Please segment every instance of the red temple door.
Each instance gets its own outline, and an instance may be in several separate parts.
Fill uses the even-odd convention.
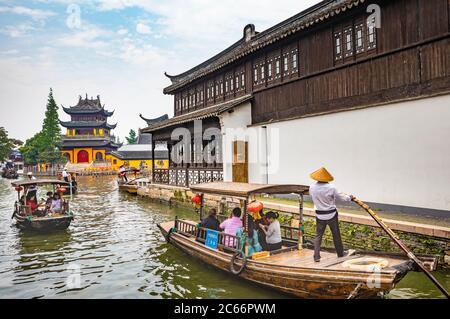
[[[77,162],[80,163],[88,163],[89,161],[89,155],[87,151],[79,151],[77,157]]]

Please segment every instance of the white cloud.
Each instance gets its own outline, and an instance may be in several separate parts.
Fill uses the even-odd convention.
[[[55,15],[57,14],[51,11],[37,9],[33,9],[26,7],[21,6],[9,7],[2,6],[1,8],[0,6],[0,13],[11,13],[15,14],[28,16],[32,18],[34,20],[45,20],[50,17]]]
[[[129,30],[128,32],[128,29],[122,28],[118,30],[117,33],[119,35],[124,35],[128,34]]]
[[[32,31],[36,29],[31,25],[27,23],[23,23],[25,24],[11,25],[10,25],[0,28],[0,33],[8,36],[12,38],[17,38],[22,37],[27,35],[29,31]]]
[[[89,48],[103,48],[109,45],[107,41],[113,33],[98,27],[91,25],[84,24],[82,30],[76,31],[66,34],[58,39],[57,43],[61,45],[70,47]]]
[[[141,34],[151,34],[152,32],[152,30],[147,24],[140,22],[136,25],[136,31]]]

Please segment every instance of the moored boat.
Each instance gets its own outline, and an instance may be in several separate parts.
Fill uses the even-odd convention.
[[[140,172],[140,170],[134,168],[130,168],[132,169],[123,170],[119,172],[118,178],[118,182],[119,190],[127,192],[131,194],[136,195],[138,191],[138,187],[137,182],[142,178],[137,176]],[[134,179],[130,180],[129,180],[127,176],[130,172],[134,175]]]
[[[37,201],[38,191],[38,187],[52,187],[54,193],[62,195],[66,192],[67,188],[71,186],[69,183],[57,180],[31,180],[27,181],[15,182],[11,184],[16,190],[18,195],[18,199],[15,203],[14,210],[12,218],[16,219],[16,226],[23,230],[44,231],[42,232],[67,229],[74,218],[74,215],[70,209],[69,201],[61,198],[61,209],[57,212],[51,212],[44,202],[40,205],[38,204],[34,207],[27,198],[33,198]]]
[[[283,240],[283,248],[277,251],[247,256],[246,250],[248,233],[248,214],[243,214],[244,238],[223,233],[218,234],[216,242],[217,248],[206,245],[208,230],[199,227],[197,222],[177,219],[158,225],[165,238],[173,245],[193,257],[219,269],[236,275],[245,280],[301,298],[334,299],[359,298],[372,298],[389,292],[408,272],[415,269],[414,263],[406,256],[400,254],[350,251],[346,257],[338,258],[334,250],[323,250],[321,263],[314,262],[311,245],[303,241],[303,196],[308,193],[308,187],[299,185],[264,185],[233,183],[210,183],[191,187],[192,191],[201,197],[200,216],[203,216],[203,202],[204,194],[212,194],[241,200],[242,208],[246,213],[250,198],[257,194],[298,194],[300,198],[298,227],[282,226]],[[435,270],[437,266],[437,256],[420,256],[421,261],[431,270]]]

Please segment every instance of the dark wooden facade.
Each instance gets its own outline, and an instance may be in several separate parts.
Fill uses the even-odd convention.
[[[190,71],[175,78],[180,84],[167,88],[164,93],[174,94],[174,111],[177,116],[228,101],[247,94],[253,94],[252,111],[252,120],[254,124],[377,105],[401,100],[450,93],[450,0],[385,0],[367,2],[355,1],[356,5],[331,17],[276,41],[236,60],[219,67],[202,66],[204,75],[188,80]],[[368,5],[374,3],[381,7],[381,29],[371,29],[365,24],[369,15],[366,11]],[[246,43],[240,42],[223,52],[237,51]],[[220,54],[210,61],[211,65],[222,58]],[[267,34],[277,31],[277,26],[262,33]]]

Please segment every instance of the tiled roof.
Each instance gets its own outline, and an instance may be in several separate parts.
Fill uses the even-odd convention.
[[[142,116],[144,115],[140,114],[141,119],[142,119],[147,122],[148,127],[152,126],[169,119],[169,116],[166,114],[158,118],[154,119],[149,119]]]
[[[152,159],[151,145],[126,145],[115,151],[111,152],[111,156],[112,155],[122,160],[147,160]],[[168,159],[168,150],[155,150],[155,159],[159,160],[164,159]]]
[[[199,120],[211,117],[216,117],[222,113],[227,111],[248,101],[249,101],[254,97],[251,95],[245,95],[245,96],[226,102],[202,109],[189,113],[175,117],[159,123],[155,125],[142,130],[142,132],[146,133],[150,133],[166,128],[178,125],[197,120]]]
[[[114,142],[110,140],[105,139],[101,140],[100,139],[86,140],[81,140],[63,139],[61,148],[62,147],[64,149],[78,147],[109,147],[115,149],[119,148],[121,145]]]
[[[260,33],[253,32],[253,36],[249,39],[243,38],[231,46],[210,59],[191,69],[183,73],[176,76],[170,76],[166,74],[172,81],[172,85],[164,89],[164,94],[172,94],[177,90],[189,84],[195,80],[211,73],[258,50],[270,45],[295,33],[308,28],[339,14],[359,5],[366,0],[325,0],[290,18]]]
[[[67,108],[63,106],[63,110],[68,114],[90,114],[101,113],[106,116],[109,117],[113,115],[114,111],[110,112],[106,110],[105,110],[104,106],[101,105],[100,96],[99,97],[98,95],[96,99],[90,98],[90,100],[86,94],[86,98],[84,99],[80,96],[79,95],[79,100],[77,105]]]
[[[70,121],[66,122],[60,121],[60,125],[61,125],[66,128],[100,128],[115,129],[117,126],[117,124],[112,125],[107,123],[107,121]]]

